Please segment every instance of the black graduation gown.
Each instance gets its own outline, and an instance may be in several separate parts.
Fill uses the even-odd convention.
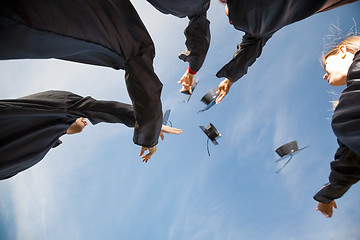
[[[157,144],[162,122],[162,110],[160,97],[162,88],[162,84],[154,72],[153,65],[153,59],[155,55],[154,45],[146,29],[136,11],[129,0],[33,0],[29,1],[23,0],[1,0],[0,5],[0,59],[44,59],[53,58],[126,70],[125,78],[128,92],[134,107],[134,113],[136,121],[134,132],[134,142],[139,145],[151,147]]]
[[[227,0],[229,12],[229,18],[235,29],[245,32],[241,43],[239,44],[232,60],[219,70],[216,76],[220,78],[224,77],[228,78],[231,82],[235,82],[247,73],[248,66],[251,66],[260,55],[264,46],[274,33],[283,27],[304,19],[319,12],[326,11],[358,0]]]
[[[354,55],[354,60],[349,69],[347,76],[347,86],[342,93],[340,97],[339,102],[334,112],[332,120],[332,128],[335,134],[340,141],[348,147],[355,152],[360,155],[360,50]]]
[[[135,121],[132,105],[111,101],[99,101],[89,97],[84,97],[65,91],[47,91],[16,99],[4,100],[0,100],[0,179],[8,178],[38,163],[47,153],[50,149],[58,144],[58,140],[78,117],[82,117],[87,118],[93,125],[101,122],[116,123],[122,123],[129,127],[134,127]]]
[[[163,0],[146,0],[151,4],[160,11],[165,14],[170,14],[180,18],[188,17],[190,21],[187,27],[184,32],[186,37],[186,41],[187,51],[180,53],[179,58],[184,61],[189,63],[190,69],[196,72],[201,68],[205,59],[210,43],[210,29],[209,25],[210,23],[207,17],[207,11],[210,5],[210,0]]]
[[[360,156],[354,152],[338,140],[339,146],[335,155],[335,160],[330,163],[331,171],[329,177],[329,182],[319,189],[317,193],[313,197],[316,201],[328,204],[334,200],[339,198],[343,196],[350,188],[353,184],[357,183],[360,179]]]
[[[335,160],[330,163],[331,171],[329,178],[329,183],[325,185],[318,191],[314,197],[315,200],[325,203],[328,203],[335,199],[339,198],[354,184],[360,180],[360,50],[354,55],[354,60],[348,71],[347,80],[347,87],[342,93],[337,106],[333,114],[332,125],[333,130],[338,139],[339,147],[335,155]]]

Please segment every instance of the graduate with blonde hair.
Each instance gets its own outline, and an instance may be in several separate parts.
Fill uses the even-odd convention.
[[[314,198],[318,203],[317,209],[327,217],[331,217],[333,213],[333,208],[337,208],[335,200],[343,196],[350,188],[354,184],[360,180],[360,48],[360,36],[352,36],[347,38],[339,43],[323,57],[323,65],[326,73],[323,77],[331,86],[340,86],[345,85],[347,86],[340,96],[339,102],[334,111],[331,124],[338,141],[339,147],[335,155],[335,160],[330,163],[331,171],[329,178],[329,183],[325,184],[315,195]]]

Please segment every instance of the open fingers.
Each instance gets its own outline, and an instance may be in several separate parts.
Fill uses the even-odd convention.
[[[330,210],[329,208],[329,212],[325,213],[322,213],[328,218],[332,217],[333,211],[332,207]]]
[[[181,84],[185,85],[183,84],[189,85],[190,84],[191,86],[191,79],[190,81],[189,77],[185,76],[184,75],[178,83]]]
[[[155,146],[151,148],[147,148],[145,149],[149,151],[149,153],[142,157],[143,162],[144,162],[148,163],[147,162],[156,151],[157,150],[156,146]]]
[[[142,146],[141,149],[139,156],[142,156],[147,149],[147,148]]]
[[[149,153],[147,154],[146,155],[142,157],[142,161],[146,163],[147,163],[149,159],[150,159],[152,154]]]
[[[190,94],[192,94],[192,91],[191,87],[192,85],[188,83],[187,84],[184,80],[181,84],[183,85],[182,90],[181,88],[180,92],[184,92],[189,91]]]
[[[189,91],[190,95],[192,92],[191,91],[191,87],[189,86],[183,85],[182,90],[181,88],[180,92],[184,92]]]
[[[226,93],[225,92],[221,92],[217,98],[216,101],[216,103],[220,103],[222,100],[226,95]]]
[[[320,211],[324,216],[328,218],[329,216],[329,214],[328,213],[324,211],[319,209],[320,208],[316,208],[316,211]]]
[[[161,133],[175,134],[179,134],[183,132],[182,131],[181,129],[174,128],[169,126],[163,125],[162,124]]]
[[[152,154],[149,152],[149,153],[143,156],[142,155],[142,160],[143,162],[147,162],[151,157]]]
[[[217,94],[219,94],[224,91],[224,87],[222,83],[220,83],[218,87],[218,89],[216,93]]]
[[[177,134],[178,135],[182,133],[182,131],[183,130],[179,129],[174,128],[172,132],[172,134]]]

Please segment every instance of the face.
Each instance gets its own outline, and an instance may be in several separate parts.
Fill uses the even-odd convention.
[[[329,56],[326,60],[325,63],[325,70],[326,72],[323,78],[328,81],[329,84],[333,86],[341,86],[346,84],[346,79],[349,68],[352,63],[352,60],[354,55],[348,52],[346,52],[346,48],[344,52],[344,50],[340,50],[338,54]]]
[[[66,133],[69,134],[74,134],[82,132],[82,131],[88,123],[87,122],[84,118],[80,117],[82,118],[78,118],[70,127],[67,131]]]

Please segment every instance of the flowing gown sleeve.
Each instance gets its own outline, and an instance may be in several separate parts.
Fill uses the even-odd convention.
[[[10,99],[0,100],[0,127],[1,131],[0,140],[0,180],[9,178],[33,166],[43,159],[50,149],[58,146],[61,142],[59,139],[77,118],[82,117],[87,117],[94,125],[100,122],[117,123],[122,123],[130,127],[134,127],[135,121],[133,109],[131,105],[112,101],[99,101],[90,97],[84,97],[65,91],[57,91],[51,90],[30,95],[16,99]]]
[[[147,146],[145,142],[150,140],[145,138],[143,132],[150,131],[150,135],[154,128],[151,121],[141,125],[144,129],[139,126],[134,114],[137,113],[133,110],[133,106],[128,104],[112,101],[106,101],[93,99],[92,97],[83,97],[69,92],[67,105],[68,107],[67,112],[71,114],[88,118],[92,124],[96,124],[101,122],[114,123],[122,123],[129,127],[135,127],[134,142],[137,141],[139,142],[141,146]],[[161,131],[162,113],[160,117],[160,129]],[[157,142],[157,139],[150,138],[152,142]],[[151,114],[149,112],[149,117]]]
[[[252,37],[247,34],[243,36],[242,42],[237,46],[237,50],[234,55],[232,60],[219,70],[216,76],[220,78],[224,77],[228,78],[231,82],[235,82],[239,79],[245,74],[246,74],[248,69],[256,60],[261,54],[263,48],[268,40],[272,37],[272,33],[265,37]]]
[[[210,22],[207,18],[207,11],[210,5],[210,2],[207,2],[201,12],[188,17],[190,21],[187,27],[184,32],[186,39],[185,46],[186,44],[187,50],[179,54],[179,58],[184,61],[189,63],[190,69],[196,72],[199,71],[204,62],[209,48],[211,36],[210,33]]]
[[[154,45],[150,36],[132,4],[129,0],[54,0],[49,1],[35,0],[30,1],[22,0],[2,0],[0,4],[0,59],[40,59],[53,58],[126,70],[127,89],[132,102],[136,121],[134,131],[133,143],[147,147],[151,147],[157,144],[162,122],[162,110],[160,97],[162,88],[162,84],[155,73],[153,67],[153,59],[155,55]]]
[[[239,1],[237,0],[227,0],[229,12],[229,17],[235,29],[245,32],[241,43],[239,44],[232,60],[219,70],[216,76],[228,78],[231,82],[235,82],[245,74],[246,74],[248,69],[256,60],[261,54],[262,50],[266,43],[272,36],[277,31],[286,26],[307,18],[319,12],[329,10],[355,1],[357,0],[319,0],[315,1],[311,0],[293,1],[265,0]]]
[[[202,66],[206,56],[209,47],[210,41],[210,30],[209,26],[210,22],[207,18],[207,12],[209,8],[210,4],[210,0],[175,0],[177,1],[169,0],[147,0],[151,5],[161,12],[165,14],[170,14],[177,17],[182,18],[188,17],[190,21],[187,27],[184,32],[186,39],[185,45],[187,46],[187,50],[179,54],[179,58],[184,61],[189,63],[191,70],[197,72]]]
[[[335,155],[335,160],[330,163],[331,168],[331,172],[329,176],[329,183],[325,184],[314,196],[314,200],[327,204],[338,198],[342,197],[350,188],[353,184],[357,183],[360,179],[360,155],[356,154],[343,144],[339,141],[340,146],[337,151]]]
[[[68,111],[71,115],[71,113],[88,118],[91,123],[95,125],[101,122],[114,123],[122,123],[129,127],[134,127],[135,123],[135,119],[132,105],[118,102],[114,101],[109,101],[97,100],[89,96],[87,97],[82,97],[73,93],[69,93],[67,103],[68,107]]]

